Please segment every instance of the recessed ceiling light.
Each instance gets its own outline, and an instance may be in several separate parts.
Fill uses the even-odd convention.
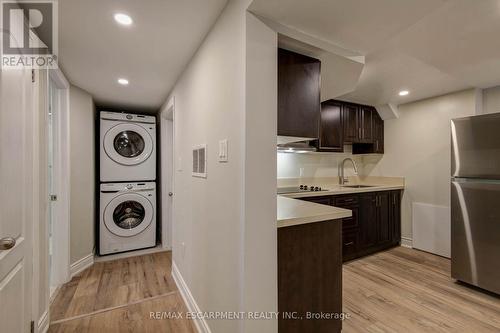
[[[409,91],[407,90],[403,90],[399,92],[400,97],[401,96],[405,96],[409,94]]]
[[[114,15],[114,17],[115,21],[123,25],[131,25],[133,21],[132,20],[130,16],[126,14],[120,13],[118,13]]]
[[[120,78],[116,81],[120,84],[123,85],[128,85],[129,83],[130,82],[126,79],[124,78]]]

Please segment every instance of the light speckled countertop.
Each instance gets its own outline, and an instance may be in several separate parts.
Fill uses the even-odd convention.
[[[288,198],[278,195],[277,198],[277,224],[278,228],[308,223],[340,219],[352,216],[352,211],[347,209],[339,208],[331,206],[323,205],[296,199]]]
[[[393,184],[389,185],[373,184],[369,187],[359,188],[355,188],[343,187],[339,185],[321,187],[327,191],[307,192],[281,194],[279,195],[290,198],[299,198],[319,196],[339,195],[344,194],[360,193],[373,192],[393,190],[399,190],[404,189],[404,185],[397,185]]]
[[[278,179],[278,187],[298,186],[300,184],[320,186],[327,191],[291,193],[283,194],[278,195],[277,207],[278,227],[283,227],[301,224],[330,220],[340,219],[352,216],[352,212],[346,209],[294,199],[299,198],[319,196],[326,196],[347,194],[373,192],[404,189],[404,178],[396,177],[366,177],[362,179],[358,177],[349,177],[350,183],[345,185],[368,185],[371,187],[357,188],[341,187],[335,179],[328,178],[320,179]]]

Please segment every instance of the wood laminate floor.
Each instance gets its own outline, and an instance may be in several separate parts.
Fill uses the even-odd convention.
[[[351,316],[343,322],[343,332],[403,333],[438,332],[458,332],[477,333],[500,332],[500,297],[454,282],[450,277],[450,260],[420,251],[399,247],[345,264],[343,270],[343,296],[344,312]],[[68,283],[64,285],[51,306],[51,322],[49,333],[78,332],[164,332],[187,333],[195,332],[193,323],[186,319],[150,319],[150,312],[185,312],[186,308],[171,275],[171,252],[163,252],[95,264]]]
[[[396,333],[431,332],[462,332],[473,333],[500,332],[500,297],[456,282],[450,276],[450,260],[420,251],[399,247],[345,264],[343,270],[343,301],[344,311],[352,316],[343,322],[343,332],[392,332]]]
[[[50,313],[51,324],[48,331],[53,333],[74,332],[167,332],[191,333],[195,331],[192,321],[182,318],[173,318],[154,319],[150,318],[150,312],[169,312],[174,313],[187,311],[186,307],[171,275],[171,252],[161,252],[152,254],[104,262],[98,262],[74,278],[62,287],[51,306]]]

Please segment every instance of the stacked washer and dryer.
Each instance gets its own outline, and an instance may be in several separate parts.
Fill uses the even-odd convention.
[[[99,253],[103,255],[157,246],[156,244],[156,118],[152,116],[100,111],[100,206],[99,229]]]

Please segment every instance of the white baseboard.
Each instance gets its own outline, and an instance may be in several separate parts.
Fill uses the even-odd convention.
[[[160,245],[157,246],[152,248],[143,249],[132,251],[101,256],[96,256],[94,260],[96,261],[94,262],[103,262],[121,259],[139,256],[156,253],[170,251],[169,249],[165,249]]]
[[[76,262],[70,265],[70,274],[72,279],[73,277],[94,264],[94,254],[92,253],[82,258]]]
[[[49,325],[49,318],[48,311],[45,311],[39,320],[37,326],[38,330],[36,331],[40,333],[45,333],[48,331]]]
[[[62,284],[53,289],[53,287],[50,287],[49,304],[50,306],[52,303],[55,299],[59,293],[61,289]]]
[[[413,242],[412,238],[406,237],[401,237],[401,246],[408,248],[413,248]]]
[[[186,305],[189,312],[195,312],[200,313],[201,311],[190,291],[181,274],[177,267],[175,262],[172,262],[172,275],[175,282]],[[212,333],[205,319],[200,318],[194,320],[196,328],[199,333]]]

